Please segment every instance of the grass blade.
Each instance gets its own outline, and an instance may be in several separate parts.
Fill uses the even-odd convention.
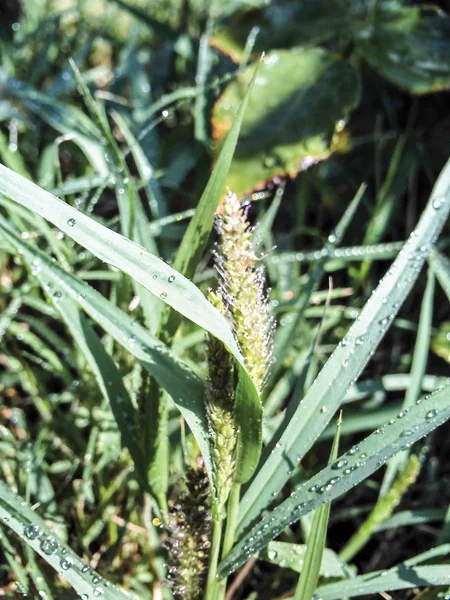
[[[324,600],[340,600],[344,597],[359,597],[371,594],[377,594],[386,590],[390,591],[420,587],[444,585],[448,585],[449,565],[408,566],[405,564],[401,564],[388,570],[376,571],[340,582],[324,585],[317,589],[318,596]]]
[[[271,541],[259,554],[260,559],[277,565],[283,568],[288,568],[296,572],[301,573],[304,567],[304,562],[306,551],[306,545],[289,543],[285,542]],[[328,548],[324,548],[323,554],[320,567],[320,576],[327,578],[343,578],[347,576],[347,571],[338,555]]]
[[[65,544],[56,538],[40,516],[31,510],[22,499],[14,494],[3,481],[0,481],[0,518],[4,524],[14,531],[19,537],[44,559],[58,573],[63,577],[82,598],[101,597],[106,600],[126,600],[130,597],[107,582],[87,565]]]
[[[388,422],[346,453],[334,464],[325,468],[297,489],[281,504],[267,515],[247,534],[239,542],[219,567],[220,576],[225,577],[242,565],[251,555],[255,554],[284,529],[300,519],[304,515],[324,504],[340,496],[365,479],[382,466],[393,456],[428,434],[450,418],[450,384],[415,405],[409,410],[399,414],[396,420]]]
[[[111,303],[95,290],[64,271],[54,263],[42,252],[36,248],[31,248],[11,230],[4,219],[0,217],[0,232],[23,256],[25,260],[41,270],[57,299],[64,298],[65,294],[72,299],[115,339],[132,353],[157,380],[162,388],[166,389],[185,418],[200,447],[207,469],[211,473],[211,463],[209,445],[208,429],[206,420],[203,382],[198,378],[158,340],[126,314]]]
[[[241,356],[228,323],[224,317],[211,305],[197,287],[160,259],[146,251],[140,246],[76,210],[36,185],[0,164],[0,192],[8,198],[38,214],[51,222],[67,235],[105,262],[114,266],[127,273],[140,284],[186,317],[218,338],[242,361]]]
[[[297,463],[303,457],[326,426],[340,405],[348,388],[360,374],[389,327],[416,280],[432,243],[436,240],[448,216],[450,209],[450,162],[448,162],[438,179],[426,208],[417,226],[389,270],[378,286],[343,340],[337,347],[308,391],[270,456],[258,471],[241,502],[239,533],[247,528],[271,502],[274,494],[278,493],[294,471]]]
[[[315,591],[320,574],[322,559],[326,543],[326,537],[331,504],[327,503],[319,507],[315,512],[308,541],[302,570],[299,579],[295,595],[295,600],[311,600]],[[329,463],[330,465],[336,461],[338,454],[340,431],[342,417],[340,416],[338,421],[336,434],[333,443]]]
[[[430,254],[429,258],[429,262],[442,288],[450,300],[450,262],[448,258],[441,254],[435,249],[433,249]]]
[[[429,355],[429,351],[432,323],[435,282],[435,276],[431,269],[428,272],[428,280],[422,302],[419,320],[418,329],[410,374],[411,378],[406,393],[402,409],[408,408],[414,404],[420,396],[422,392],[422,383],[425,373]],[[398,471],[405,467],[408,456],[408,452],[397,455],[389,462],[380,491],[380,496],[384,496],[390,488]]]

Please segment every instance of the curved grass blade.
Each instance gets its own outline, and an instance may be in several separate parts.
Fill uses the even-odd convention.
[[[420,221],[396,259],[362,310],[345,337],[337,347],[315,380],[268,458],[256,474],[241,502],[239,533],[244,531],[272,501],[274,494],[278,493],[289,478],[295,467],[324,429],[341,403],[347,390],[360,374],[389,327],[416,280],[432,243],[436,240],[450,212],[450,161],[441,173]]]
[[[414,405],[409,411],[400,412],[396,419],[390,421],[345,453],[332,465],[325,468],[297,489],[282,503],[261,520],[250,532],[241,539],[232,551],[219,566],[219,573],[221,577],[227,576],[242,565],[251,556],[258,552],[283,530],[297,521],[304,515],[342,495],[362,481],[382,466],[393,456],[428,434],[450,418],[450,383],[448,385]]]
[[[208,429],[205,411],[204,388],[203,382],[198,378],[178,359],[171,353],[169,349],[130,317],[115,306],[96,291],[59,267],[48,258],[44,252],[29,246],[11,230],[6,221],[0,217],[0,232],[33,267],[40,270],[55,299],[64,299],[65,295],[72,299],[115,339],[130,351],[168,392],[184,417],[196,439],[203,455],[208,472],[212,473],[209,444]]]
[[[76,210],[36,185],[0,164],[0,193],[8,198],[45,218],[74,240],[105,262],[120,269],[183,315],[221,340],[243,365],[243,360],[227,321],[212,305],[195,285],[160,259],[149,253],[145,249]]]
[[[377,594],[381,592],[422,587],[448,585],[449,573],[449,566],[445,564],[441,565],[409,566],[401,564],[388,570],[378,571],[373,572],[340,582],[324,585],[317,589],[317,595],[323,600],[340,600],[345,597],[359,597],[371,594]]]
[[[22,499],[14,494],[3,481],[0,481],[0,519],[3,524],[11,529],[65,579],[82,598],[100,597],[105,600],[126,600],[130,597],[113,586],[96,573],[75,554],[71,548],[56,538],[40,516],[30,509]]]

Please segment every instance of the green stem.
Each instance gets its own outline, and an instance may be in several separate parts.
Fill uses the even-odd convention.
[[[227,512],[227,522],[223,545],[222,552],[222,559],[225,558],[232,548],[234,543],[237,523],[240,496],[241,484],[237,483],[233,483],[228,501]],[[226,590],[227,580],[226,578],[219,582],[217,600],[224,600]]]
[[[220,546],[222,534],[222,529],[223,519],[213,521],[212,542],[210,555],[205,595],[203,600],[216,600],[217,580],[216,576],[217,572],[217,568],[220,550]]]
[[[227,522],[222,552],[222,560],[231,550],[234,542],[237,523],[239,503],[240,496],[241,484],[237,483],[233,483],[228,501],[227,514]]]

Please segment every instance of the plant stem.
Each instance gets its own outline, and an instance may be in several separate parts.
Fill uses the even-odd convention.
[[[241,484],[237,483],[233,483],[228,501],[227,514],[227,522],[222,551],[222,560],[231,551],[234,541],[237,522],[239,504]],[[223,600],[226,590],[227,580],[226,578],[220,581],[217,597],[217,600]]]
[[[227,522],[222,552],[222,559],[230,552],[234,542],[237,523],[241,484],[237,483],[233,483],[228,501],[227,516]]]
[[[217,579],[216,578],[222,532],[223,519],[218,520],[214,520],[213,523],[212,540],[207,579],[205,595],[204,596],[204,600],[216,600]]]

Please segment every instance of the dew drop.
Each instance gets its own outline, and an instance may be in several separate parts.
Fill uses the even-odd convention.
[[[67,570],[71,568],[73,565],[74,564],[72,559],[68,557],[64,557],[60,562],[60,565],[63,570]]]
[[[171,283],[175,280],[175,275],[170,275],[168,279],[168,282]]]
[[[47,555],[51,555],[56,553],[59,547],[59,545],[55,538],[51,536],[48,537],[42,541],[41,546],[42,551]]]
[[[99,597],[104,595],[104,589],[101,587],[96,587],[94,590],[93,594],[95,597]]]
[[[340,459],[335,463],[333,464],[332,469],[336,470],[345,467],[348,463],[349,462],[345,459]]]
[[[432,202],[432,206],[435,210],[439,210],[444,203],[445,201],[445,197],[437,197],[439,198],[435,198]]]
[[[431,419],[437,416],[438,412],[436,409],[432,409],[426,413],[426,419]]]
[[[164,300],[167,298],[167,293],[165,292],[161,292],[160,297],[163,301]]]
[[[70,218],[69,220],[68,218],[67,225],[70,227],[74,227],[76,223],[76,220],[74,218]]]
[[[31,539],[32,540],[36,539],[40,536],[41,532],[39,526],[30,524],[25,527],[24,532],[27,538]]]

